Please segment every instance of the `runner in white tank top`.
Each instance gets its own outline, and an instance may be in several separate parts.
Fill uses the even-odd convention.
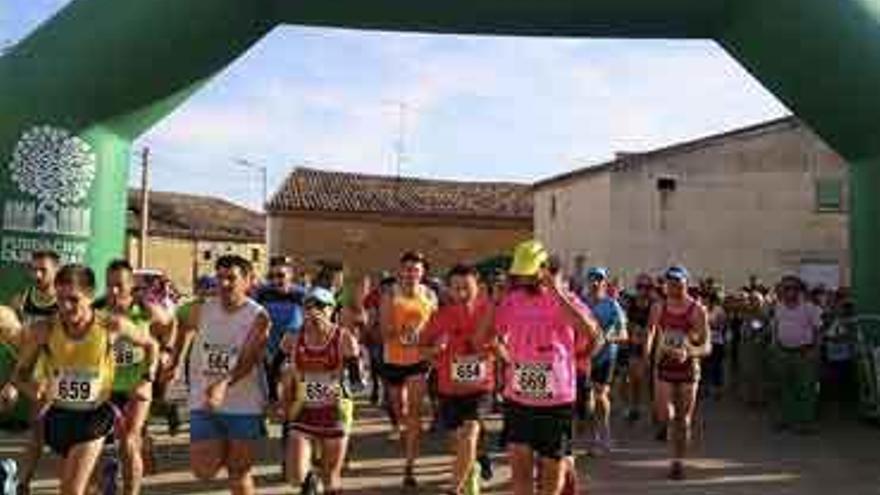
[[[170,379],[178,367],[187,347],[193,345],[189,360],[190,389],[189,393],[190,419],[190,464],[195,476],[203,481],[213,479],[224,466],[229,476],[229,488],[232,493],[247,495],[255,493],[251,469],[258,441],[265,435],[264,413],[267,395],[260,366],[269,334],[270,322],[264,310],[246,295],[254,269],[249,261],[235,254],[218,258],[215,267],[219,288],[218,296],[195,304],[181,323],[180,337],[175,345],[172,370],[164,379]]]
[[[244,348],[251,329],[259,316],[264,315],[263,307],[249,298],[233,312],[226,310],[218,298],[211,298],[201,305],[199,322],[190,357],[190,377],[189,406],[192,411],[204,410],[206,390],[210,384],[228,374],[234,369]],[[262,415],[266,404],[267,396],[264,378],[257,367],[253,367],[245,376],[234,385],[228,388],[224,402],[212,411],[216,413],[233,414]]]

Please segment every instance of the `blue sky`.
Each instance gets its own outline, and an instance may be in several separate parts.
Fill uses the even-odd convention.
[[[269,167],[270,189],[274,189],[295,164],[302,164],[331,169],[393,174],[395,145],[399,129],[396,102],[407,102],[404,174],[440,178],[531,181],[577,167],[603,162],[619,151],[641,151],[781,116],[788,111],[716,45],[707,41],[656,41],[535,39],[383,33],[296,27],[279,27],[190,100],[139,140],[137,146],[150,145],[155,158],[154,188],[219,195],[255,207],[261,200],[258,174],[233,164],[238,157]],[[0,42],[20,39],[69,0],[4,0],[0,12]]]

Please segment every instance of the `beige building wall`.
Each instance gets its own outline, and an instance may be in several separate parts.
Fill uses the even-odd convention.
[[[845,212],[819,212],[817,208],[817,180],[833,178],[843,181],[843,206],[847,205],[846,164],[808,129],[790,123],[682,149],[675,149],[646,157],[630,156],[605,171],[539,189],[538,198],[578,190],[581,216],[557,218],[555,226],[536,206],[536,225],[546,225],[537,234],[554,249],[567,254],[607,252],[607,257],[589,256],[589,261],[609,265],[628,279],[641,269],[655,272],[672,263],[684,263],[696,274],[716,276],[732,287],[745,283],[750,272],[775,281],[783,272],[798,272],[818,265],[839,264],[841,284],[849,284],[848,222]],[[610,191],[610,220],[592,218],[596,199],[608,196]],[[674,192],[658,192],[657,179],[675,179]],[[577,236],[588,225],[593,236]],[[611,187],[606,187],[597,177],[606,177]]]
[[[192,292],[194,279],[201,275],[213,273],[213,265],[217,257],[224,254],[237,254],[253,262],[258,275],[265,273],[267,260],[265,245],[261,243],[180,239],[165,237],[151,236],[147,242],[146,267],[164,271],[180,291],[187,294]],[[131,234],[128,238],[128,259],[133,262],[137,260],[139,239]]]
[[[414,219],[394,217],[384,218],[374,216],[307,214],[276,214],[270,215],[269,228],[272,255],[289,255],[298,263],[312,263],[321,259],[342,260],[349,274],[356,275],[394,269],[401,253],[407,250],[419,250],[427,255],[433,267],[444,270],[457,262],[476,262],[487,257],[510,252],[517,242],[532,237],[531,221],[508,221],[469,219]]]
[[[571,270],[578,262],[587,265],[609,264],[611,244],[607,238],[610,228],[612,200],[610,175],[604,173],[584,176],[576,180],[536,190],[533,199],[535,207],[535,236],[551,248],[554,254],[561,257],[565,266]]]

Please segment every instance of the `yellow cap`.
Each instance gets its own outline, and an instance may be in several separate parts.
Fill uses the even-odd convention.
[[[540,269],[547,261],[549,257],[547,252],[542,244],[536,240],[531,240],[520,243],[514,250],[513,259],[509,272],[512,276],[534,276],[538,274]]]

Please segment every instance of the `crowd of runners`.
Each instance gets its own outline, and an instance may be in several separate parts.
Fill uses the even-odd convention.
[[[797,276],[786,276],[771,290],[754,278],[745,288],[726,292],[713,280],[694,280],[684,266],[673,266],[658,274],[640,273],[627,288],[604,266],[568,274],[537,240],[516,245],[509,267],[484,274],[466,263],[450,267],[442,280],[429,277],[428,260],[418,252],[403,253],[396,271],[346,282],[342,265],[325,263],[311,281],[286,259],[274,259],[265,278],[245,259],[231,254],[216,259],[215,273],[199,278],[194,296],[180,300],[162,283],[139,283],[131,266],[122,260],[111,263],[103,275],[77,264],[62,265],[54,252],[33,253],[33,285],[0,310],[0,411],[22,410],[30,433],[26,454],[18,467],[18,493],[27,494],[45,446],[61,459],[58,472],[61,494],[81,495],[107,482],[109,445],[116,449],[124,494],[139,494],[145,474],[154,471],[146,425],[150,415],[166,416],[173,434],[179,424],[177,405],[166,399],[169,384],[184,380],[188,390],[190,467],[197,479],[212,479],[225,469],[231,493],[254,494],[253,467],[269,421],[282,424],[283,474],[298,494],[340,494],[357,401],[381,406],[400,445],[404,489],[419,490],[419,459],[424,427],[448,432],[453,460],[444,494],[478,494],[481,480],[494,476],[485,420],[500,413],[503,426],[499,436],[511,468],[513,494],[582,494],[573,457],[578,446],[594,457],[613,453],[612,414],[619,412],[628,422],[653,421],[658,441],[670,442],[669,479],[683,479],[697,401],[732,393],[755,405],[776,396],[776,426],[806,433],[815,430],[820,362],[846,353],[821,337],[829,319],[853,311],[845,292],[810,291]],[[0,462],[0,494],[11,475],[9,465]],[[105,295],[96,294],[98,276],[104,276]]]

